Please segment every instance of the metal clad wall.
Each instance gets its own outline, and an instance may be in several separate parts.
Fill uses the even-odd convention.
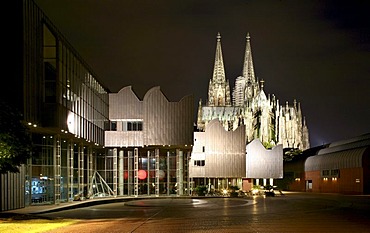
[[[370,146],[370,140],[362,140],[360,141],[350,142],[350,143],[339,145],[335,145],[333,142],[333,146],[331,143],[330,146],[327,148],[322,149],[318,152],[319,156],[321,154],[327,154],[336,152],[341,151],[348,150],[361,147]]]
[[[207,127],[205,132],[206,136],[205,143],[205,151],[206,155],[205,168],[205,177],[245,177],[245,125],[239,127],[234,131],[226,131],[218,120],[214,119],[215,120],[210,121]]]
[[[23,164],[19,169],[21,171],[18,173],[12,173],[8,172],[0,175],[0,211],[4,211],[22,208],[25,207],[25,171],[24,173],[25,168]]]
[[[193,104],[194,106],[193,96],[187,96],[183,98],[178,102],[169,102],[160,90],[160,87],[154,87],[148,91],[144,97],[143,103],[144,105],[144,145],[191,145],[193,141]]]
[[[140,101],[136,95],[132,90],[132,86],[128,86],[123,88],[117,93],[113,93],[109,94],[109,119],[111,120],[122,119],[143,119],[143,109],[142,105],[143,105],[142,101]]]
[[[122,146],[133,146],[158,145],[191,145],[193,142],[193,107],[194,105],[193,96],[187,96],[183,98],[178,102],[169,102],[161,91],[159,87],[155,87],[149,90],[141,102],[133,91],[130,86],[121,89],[118,93],[109,95],[110,110],[109,115],[111,121],[118,121],[117,126],[117,131],[105,131],[105,146],[111,147]],[[143,122],[143,131],[122,131],[120,121],[129,120],[139,120],[141,118]]]
[[[257,138],[247,145],[246,166],[246,178],[283,178],[283,149],[281,144],[277,145],[271,150],[267,150]]]
[[[314,156],[308,157],[305,163],[305,171],[318,171],[330,169],[353,168],[362,167],[362,157],[367,147],[362,147],[364,148],[359,148],[327,154],[316,155]]]
[[[193,148],[190,161],[189,164],[189,176],[192,177],[205,177],[205,166],[196,166],[193,161],[201,160],[205,160],[206,156],[205,152],[203,152],[203,147],[205,147],[205,132],[194,132],[194,139]]]
[[[141,131],[106,131],[105,134],[105,146],[108,147],[119,147],[123,145],[125,146],[132,147],[140,147],[144,145],[143,142],[143,132]]]

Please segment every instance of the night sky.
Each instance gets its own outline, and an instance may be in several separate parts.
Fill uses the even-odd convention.
[[[205,101],[207,97],[209,81],[212,77],[216,44],[216,36],[220,31],[226,76],[232,90],[236,78],[241,75],[246,41],[246,33],[250,33],[256,77],[265,81],[264,88],[266,94],[274,94],[283,106],[287,100],[292,105],[294,98],[300,103],[310,132],[311,146],[315,146],[370,133],[370,16],[370,1],[292,1],[200,0],[146,0],[34,0],[60,31],[93,69],[98,79],[112,92],[118,92],[121,88],[131,85],[141,100],[151,87],[159,86],[170,101],[177,101],[189,94],[194,95],[196,109],[200,98]]]

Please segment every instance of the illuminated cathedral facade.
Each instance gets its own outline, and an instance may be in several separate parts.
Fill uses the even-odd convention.
[[[289,105],[287,101],[285,105],[280,105],[279,100],[273,95],[266,95],[264,91],[264,81],[257,78],[254,71],[250,39],[249,32],[246,38],[246,45],[242,76],[236,77],[235,84],[231,94],[229,80],[226,78],[221,45],[221,36],[219,32],[217,36],[216,50],[213,75],[209,82],[208,97],[207,101],[203,104],[201,99],[199,103],[197,121],[197,127],[199,131],[205,131],[208,123],[214,119],[218,119],[226,131],[234,131],[241,125],[245,125],[245,139],[247,144],[253,140],[258,139],[267,147],[272,147],[278,144],[282,144],[284,148],[291,148],[303,150],[310,148],[309,138],[309,134],[305,119],[302,113],[300,103],[294,100],[293,105]]]

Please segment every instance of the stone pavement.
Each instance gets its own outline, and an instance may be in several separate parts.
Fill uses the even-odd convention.
[[[33,205],[18,209],[1,212],[0,213],[0,218],[2,213],[7,214],[11,213],[18,214],[34,214],[47,213],[78,208],[86,207],[90,206],[110,203],[121,202],[137,199],[139,198],[137,197],[106,197],[102,198],[88,199],[80,201],[65,202],[57,204],[47,205]],[[153,198],[151,197],[141,197],[138,199],[148,198]]]

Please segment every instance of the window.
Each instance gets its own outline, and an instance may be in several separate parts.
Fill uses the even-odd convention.
[[[142,121],[129,121],[131,122],[127,122],[127,131],[142,131],[143,129],[143,125]]]
[[[339,177],[339,169],[335,169],[331,170],[331,176],[334,177]]]
[[[194,166],[205,166],[205,160],[194,160]]]
[[[330,170],[322,170],[321,173],[322,177],[327,178],[333,177],[338,178],[339,176],[339,169],[332,169]]]
[[[112,121],[111,124],[111,131],[116,131],[117,129],[117,122],[116,121]]]
[[[330,170],[323,170],[322,172],[322,176],[329,176],[330,174]]]
[[[205,146],[202,147],[202,152],[205,152]]]

